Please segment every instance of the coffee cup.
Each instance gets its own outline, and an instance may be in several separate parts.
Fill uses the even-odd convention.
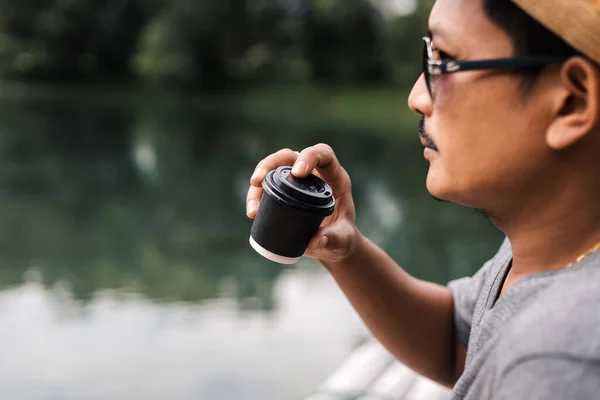
[[[316,233],[325,217],[333,214],[335,201],[331,187],[320,178],[312,174],[304,178],[298,178],[291,174],[292,166],[283,166],[269,172],[263,181],[262,185],[264,192],[251,229],[250,243],[256,252],[269,260],[282,264],[293,264],[297,263],[306,250],[310,240]]]

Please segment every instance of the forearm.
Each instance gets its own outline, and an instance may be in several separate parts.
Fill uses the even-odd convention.
[[[324,267],[328,269],[358,313],[374,335],[394,356],[419,373],[447,386],[452,386],[457,379],[456,344],[453,325],[453,298],[449,289],[439,285],[419,280],[411,276],[402,269],[382,250],[360,234],[352,254],[343,264],[323,263]]]

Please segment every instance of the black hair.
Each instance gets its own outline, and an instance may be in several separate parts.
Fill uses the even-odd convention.
[[[545,56],[562,57],[566,58],[582,54],[575,49],[558,36],[530,16],[510,0],[483,0],[484,4],[484,11],[487,17],[494,23],[501,28],[511,37],[513,44],[515,57],[524,56]],[[518,71],[525,79],[524,83],[531,83],[539,74],[543,69],[543,67],[537,67],[523,69]]]

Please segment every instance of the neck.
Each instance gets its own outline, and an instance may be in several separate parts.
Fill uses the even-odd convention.
[[[589,185],[588,190],[583,192],[581,196],[565,187],[537,201],[532,196],[528,200],[528,204],[520,208],[518,212],[512,212],[505,217],[492,216],[493,221],[499,229],[505,233],[512,245],[513,259],[511,274],[518,276],[522,276],[534,273],[564,268],[576,261],[578,257],[600,242],[600,196],[591,196]]]

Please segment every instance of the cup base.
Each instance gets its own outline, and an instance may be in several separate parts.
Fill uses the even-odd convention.
[[[281,256],[274,253],[266,249],[261,246],[254,240],[251,235],[249,239],[250,244],[254,250],[262,256],[272,261],[280,264],[284,264],[288,265],[295,264],[300,260],[300,257],[294,258]]]

